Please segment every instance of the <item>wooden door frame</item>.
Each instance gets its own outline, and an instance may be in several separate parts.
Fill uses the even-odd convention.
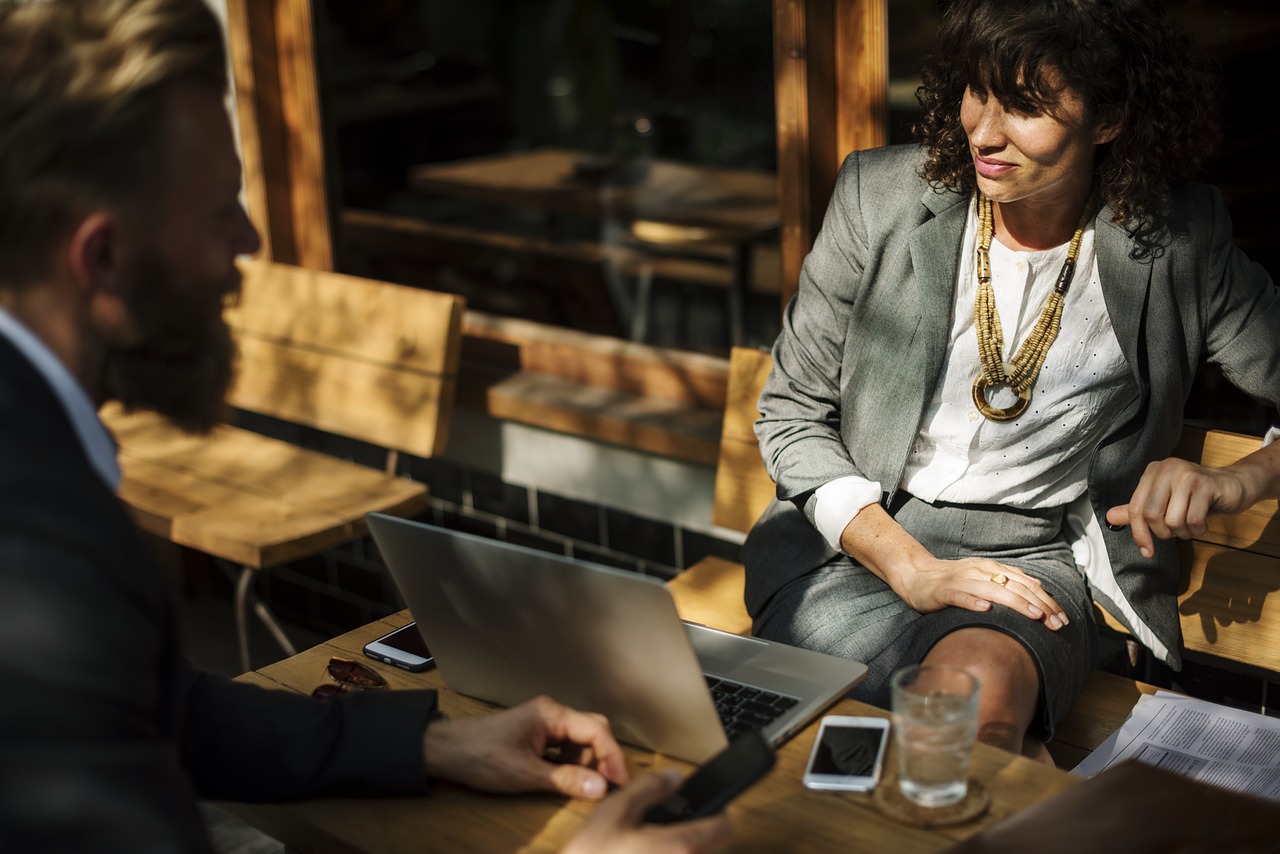
[[[817,236],[842,160],[851,151],[884,146],[888,138],[888,69],[887,0],[774,0],[774,36],[779,196],[783,277],[782,306],[794,295],[802,263]]]
[[[330,180],[333,170],[326,165],[327,133],[322,119],[315,46],[316,23],[311,0],[227,0],[228,35],[249,215],[261,233],[264,258],[330,272],[334,267],[333,246],[334,210],[330,207]]]

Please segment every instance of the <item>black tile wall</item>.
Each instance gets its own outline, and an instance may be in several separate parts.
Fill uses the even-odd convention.
[[[336,568],[337,588],[375,602],[384,602],[390,599],[389,587],[392,583],[386,573],[364,568],[354,565],[339,562]]]
[[[1264,681],[1261,676],[1225,671],[1202,662],[1186,660],[1183,669],[1172,677],[1172,685],[1175,689],[1212,702],[1243,709],[1256,709],[1264,698]],[[1271,698],[1274,704],[1278,698]]]
[[[600,505],[563,497],[550,493],[539,491],[536,498],[539,528],[562,534],[575,540],[600,545],[603,539],[602,517]]]
[[[293,574],[304,577],[323,585],[331,585],[336,582],[332,568],[333,555],[319,554],[290,563],[289,568]]]
[[[635,572],[640,572],[642,563],[638,560],[581,544],[575,544],[573,550],[573,556],[583,560],[589,561],[603,565]]]
[[[445,507],[440,513],[439,524],[444,527],[477,535],[496,539],[500,538],[499,528],[496,522],[460,512]]]
[[[564,555],[568,553],[567,543],[563,538],[547,536],[508,525],[505,538],[507,542],[560,555]]]
[[[742,545],[689,529],[680,529],[679,534],[682,546],[681,551],[682,565],[686,568],[692,566],[705,557],[712,556],[736,562],[741,562]]]
[[[636,556],[646,560],[672,567],[676,566],[675,526],[669,523],[640,517],[624,511],[609,508],[605,510],[606,524],[606,545],[610,550]]]
[[[337,596],[330,595],[319,597],[318,616],[322,624],[342,632],[347,630],[342,627],[351,625],[358,626],[364,625],[373,620],[370,609],[362,607],[357,603]]]
[[[473,471],[470,476],[472,499],[472,506],[475,510],[524,524],[529,524],[529,490],[524,487],[507,483],[495,476],[484,472]]]
[[[304,585],[284,576],[287,568],[277,568],[260,575],[256,589],[258,593],[280,617],[310,627],[314,625],[314,620],[318,614],[319,598],[313,588]]]
[[[466,487],[466,470],[461,466],[443,459],[425,459],[409,455],[402,455],[399,470],[401,474],[427,484],[432,498],[459,505],[464,504],[464,494]]]

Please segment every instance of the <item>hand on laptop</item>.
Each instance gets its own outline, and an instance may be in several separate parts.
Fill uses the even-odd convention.
[[[651,852],[702,852],[728,840],[731,834],[731,825],[726,815],[722,813],[701,819],[666,825],[642,824],[647,809],[664,801],[680,787],[682,779],[678,772],[673,771],[646,775],[612,795],[599,805],[562,854],[592,854],[597,851],[612,854],[647,854]]]
[[[628,781],[625,758],[604,716],[572,710],[546,697],[538,697],[497,713],[462,719],[437,721],[428,726],[423,738],[428,776],[447,779],[489,792],[519,792],[547,790],[574,797],[600,799],[606,794],[608,783],[622,784]],[[548,751],[559,751],[559,762],[547,759]]]

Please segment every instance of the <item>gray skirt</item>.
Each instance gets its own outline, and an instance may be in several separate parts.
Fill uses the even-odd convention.
[[[843,553],[777,591],[754,619],[755,635],[867,663],[869,674],[849,695],[886,709],[889,705],[889,678],[896,669],[919,662],[944,635],[965,627],[986,627],[1001,631],[1020,641],[1031,654],[1040,675],[1040,703],[1030,733],[1046,741],[1079,694],[1098,657],[1098,637],[1089,593],[1062,532],[1063,510],[1023,511],[992,505],[931,504],[900,492],[890,510],[895,519],[935,556],[945,559],[975,556],[991,558],[1017,567],[1039,580],[1068,616],[1069,624],[1056,632],[998,603],[985,613],[950,607],[924,615],[913,610],[881,579]]]

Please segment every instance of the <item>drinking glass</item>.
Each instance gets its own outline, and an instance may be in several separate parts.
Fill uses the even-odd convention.
[[[968,787],[968,771],[977,728],[979,681],[963,668],[946,665],[921,664],[905,668],[894,674],[891,681],[892,709],[899,766],[899,785],[903,796],[917,805],[930,808],[951,805],[964,800]]]

